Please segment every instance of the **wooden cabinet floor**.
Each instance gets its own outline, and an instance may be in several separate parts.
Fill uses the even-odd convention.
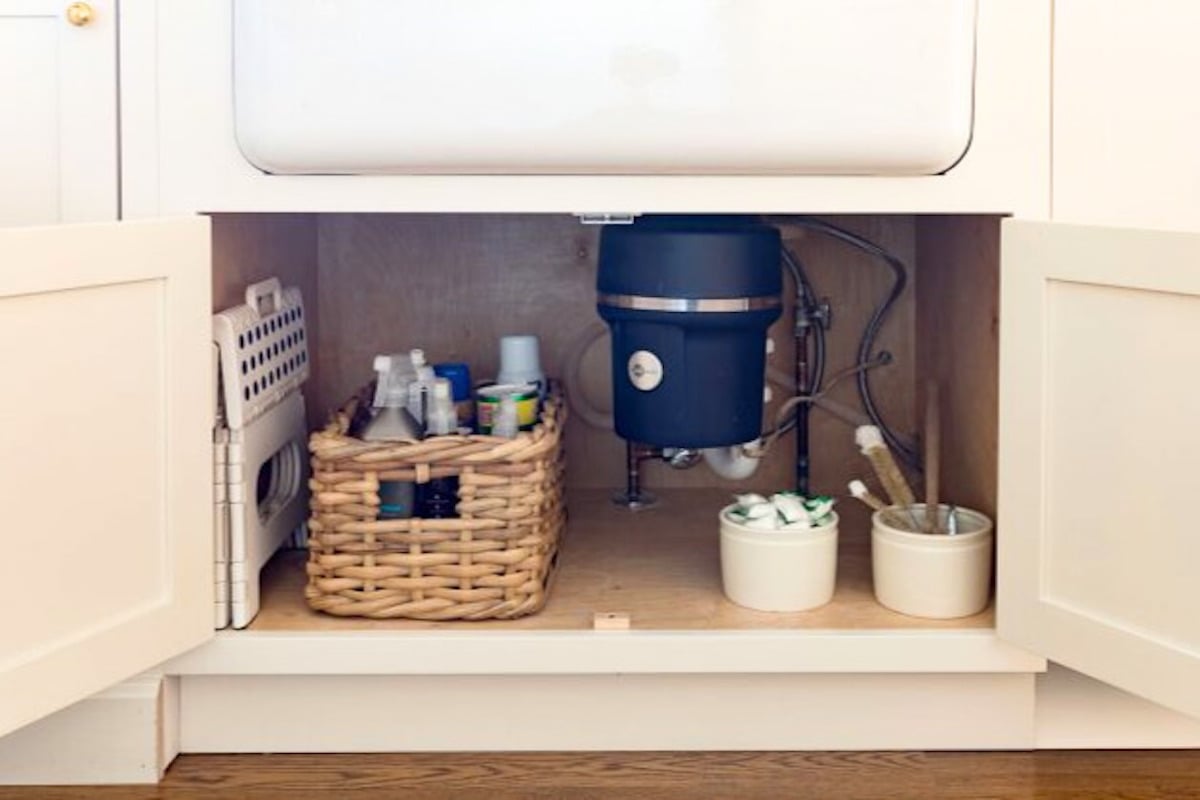
[[[0,800],[62,800],[120,798],[131,800],[262,800],[266,798],[453,798],[485,795],[491,798],[747,798],[1013,798],[1200,798],[1200,751],[1044,751],[1032,753],[936,753],[912,752],[802,753],[676,753],[337,755],[181,756],[158,787],[0,788]]]

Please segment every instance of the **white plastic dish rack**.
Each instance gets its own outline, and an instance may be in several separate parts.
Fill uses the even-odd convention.
[[[268,560],[291,536],[302,544],[307,510],[304,490],[308,476],[306,416],[301,387],[310,372],[303,300],[297,288],[284,289],[274,278],[247,287],[245,304],[214,315],[213,332],[219,363],[216,423],[214,430],[216,628],[245,628],[259,611],[259,574]]]

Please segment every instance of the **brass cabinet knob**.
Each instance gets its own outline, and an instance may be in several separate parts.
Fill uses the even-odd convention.
[[[70,24],[80,27],[89,25],[95,19],[95,12],[90,4],[83,2],[70,3],[66,9],[66,17]]]

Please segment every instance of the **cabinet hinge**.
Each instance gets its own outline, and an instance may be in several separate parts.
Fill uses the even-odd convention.
[[[587,213],[576,213],[575,215],[583,225],[631,225],[640,214],[635,213],[615,212],[589,212]]]

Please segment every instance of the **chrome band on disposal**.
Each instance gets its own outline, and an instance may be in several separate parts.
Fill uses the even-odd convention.
[[[782,305],[781,297],[776,295],[753,297],[723,298],[675,298],[623,295],[599,293],[597,297],[598,304],[616,308],[644,311],[702,313],[720,313],[741,312],[777,308]]]

